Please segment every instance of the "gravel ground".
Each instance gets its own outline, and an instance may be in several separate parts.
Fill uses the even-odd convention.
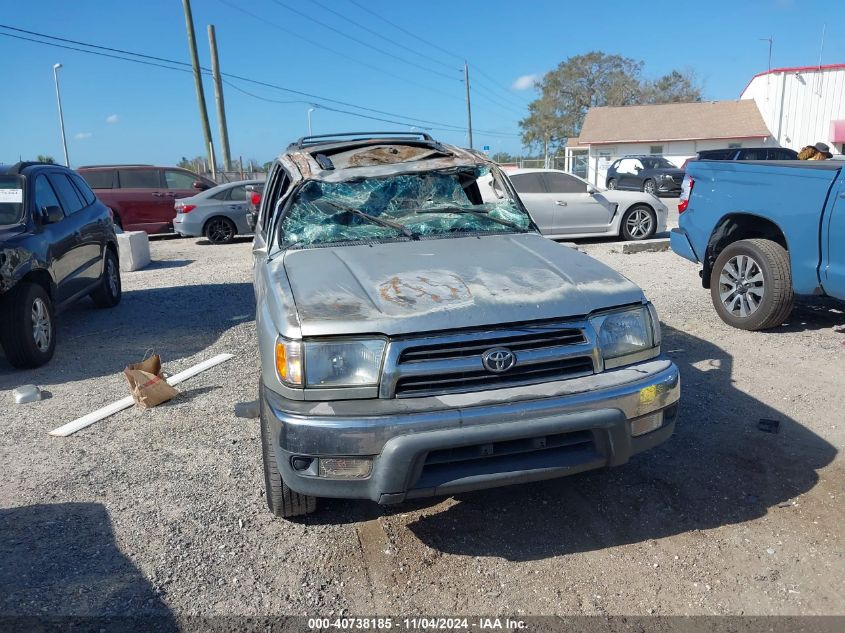
[[[257,420],[235,418],[234,403],[255,398],[258,377],[249,242],[214,248],[201,241],[168,239],[152,242],[153,264],[143,271],[124,274],[124,299],[116,309],[99,311],[86,300],[62,316],[56,357],[45,368],[14,372],[0,356],[0,417],[4,423],[0,504],[0,614],[116,615],[146,613],[178,618],[194,614],[478,614],[844,614],[843,461],[845,407],[844,336],[831,328],[845,321],[841,304],[801,304],[785,327],[766,333],[748,333],[726,327],[715,315],[693,265],[668,252],[622,255],[614,242],[593,242],[582,248],[643,286],[664,320],[664,350],[680,365],[683,379],[682,413],[674,438],[622,467],[553,481],[382,508],[369,502],[326,501],[318,514],[295,523],[272,518],[265,507]],[[68,438],[52,438],[47,431],[128,394],[121,369],[151,350],[160,353],[170,374],[220,352],[233,352],[236,358],[182,384],[178,398],[152,410],[127,409]],[[33,382],[50,392],[48,400],[16,406],[8,389]],[[779,420],[780,433],[764,433],[756,427],[760,417]]]

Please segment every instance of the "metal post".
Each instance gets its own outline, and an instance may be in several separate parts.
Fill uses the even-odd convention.
[[[189,49],[192,65],[199,110],[203,131],[206,149],[209,153],[209,159],[213,160],[211,152],[212,144],[212,139],[207,112],[202,81],[201,72],[198,59],[194,27],[190,4],[190,0],[183,0],[183,6],[185,17]]]
[[[470,87],[468,65],[465,60],[464,70],[466,89],[467,118],[468,122],[468,140],[469,148],[473,149],[472,121],[471,110]]]
[[[60,122],[60,126],[62,141],[64,155],[65,165],[69,167],[69,161],[63,117],[63,111],[58,78],[58,69],[62,68],[62,64],[56,63],[53,67],[55,85]]]
[[[308,128],[308,133],[310,137],[312,134],[312,123],[311,114],[316,108],[312,107],[310,108],[309,108],[307,112]]]
[[[216,174],[216,160],[215,158],[213,144],[209,142],[208,150],[210,158],[210,169],[212,177],[212,180],[217,181]]]
[[[220,131],[221,145],[223,153],[224,168],[227,172],[232,170],[232,166],[225,110],[222,79],[220,71],[215,29],[214,25],[207,25],[211,58],[212,72],[212,76],[214,83],[217,112]]]

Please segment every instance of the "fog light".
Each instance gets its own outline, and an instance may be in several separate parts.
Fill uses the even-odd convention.
[[[631,424],[631,436],[634,437],[646,434],[661,427],[663,422],[663,411],[645,416],[632,421]]]
[[[338,457],[334,458],[319,458],[319,474],[321,477],[336,478],[366,478],[370,473],[372,465],[372,460],[368,458],[357,458]]]

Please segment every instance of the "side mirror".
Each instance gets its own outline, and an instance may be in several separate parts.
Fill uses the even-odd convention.
[[[42,217],[46,224],[58,223],[64,219],[64,213],[60,207],[53,205],[53,206],[42,207]]]
[[[192,183],[192,187],[200,191],[204,191],[210,188],[207,184],[201,181],[197,180]]]
[[[587,193],[591,195],[598,193],[598,190],[594,187],[592,185],[588,185],[587,188]]]

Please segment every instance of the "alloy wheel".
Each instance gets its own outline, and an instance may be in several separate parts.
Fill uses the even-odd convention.
[[[230,241],[234,235],[234,233],[230,224],[224,220],[215,220],[209,225],[208,232],[208,236],[209,240],[215,243]]]
[[[641,239],[647,236],[651,230],[653,221],[651,215],[643,209],[635,209],[628,217],[626,221],[626,227],[629,234],[636,239]]]
[[[756,312],[763,300],[765,293],[765,282],[762,270],[758,262],[748,255],[737,255],[726,262],[719,276],[719,295],[722,302],[728,312],[737,317],[747,317]]]
[[[644,187],[644,192],[647,193],[654,195],[656,188],[655,183],[650,180],[645,182]]]
[[[50,347],[52,332],[52,327],[49,310],[44,301],[40,298],[36,298],[33,302],[31,310],[32,332],[33,339],[37,348],[42,352],[46,352]]]

